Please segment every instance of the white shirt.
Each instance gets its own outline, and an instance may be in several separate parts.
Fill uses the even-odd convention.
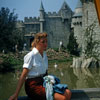
[[[48,59],[46,53],[47,52],[43,52],[43,58],[40,54],[39,51],[35,48],[34,47],[32,51],[30,51],[26,56],[25,54],[24,61],[23,68],[28,68],[29,70],[29,74],[28,72],[27,78],[32,78],[33,76],[33,78],[42,75],[40,74],[45,74],[47,69],[48,69]]]

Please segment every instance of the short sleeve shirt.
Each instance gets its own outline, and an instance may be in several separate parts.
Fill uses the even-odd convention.
[[[45,74],[47,69],[48,69],[48,59],[46,53],[47,52],[43,52],[43,58],[40,54],[39,51],[35,48],[34,47],[32,51],[30,51],[26,56],[25,54],[24,61],[23,68],[25,68],[29,69],[29,73],[28,73],[27,77],[36,77],[42,75],[40,74]]]

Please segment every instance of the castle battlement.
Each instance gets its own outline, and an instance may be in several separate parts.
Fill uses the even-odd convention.
[[[39,17],[25,17],[24,20],[24,22],[38,22],[39,21]]]
[[[58,16],[58,13],[56,12],[48,12],[47,15],[50,16]]]

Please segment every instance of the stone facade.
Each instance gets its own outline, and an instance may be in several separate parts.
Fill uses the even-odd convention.
[[[93,36],[93,41],[95,41],[93,42],[98,41],[99,43],[96,47],[92,48],[94,49],[96,55],[98,56],[98,54],[100,58],[100,55],[100,27],[97,15],[94,3],[92,2],[87,2],[89,3],[84,3],[83,8],[83,30],[84,30],[89,26],[92,24],[96,25],[95,26],[93,30],[93,34],[92,32]],[[84,40],[84,44],[87,44],[85,42]],[[85,35],[84,36],[85,38]],[[85,48],[85,45],[84,46]]]
[[[85,50],[86,48],[87,50],[87,40],[89,43],[89,38],[90,40],[89,36],[91,36],[92,42],[92,43],[99,42],[95,45],[94,45],[92,49],[95,54],[95,57],[96,55],[99,59],[100,57],[100,26],[98,20],[97,14],[94,3],[94,0],[81,0],[81,1],[79,0],[78,3],[78,5],[80,1],[81,5],[81,6],[77,8],[76,6],[75,13],[76,14],[73,14],[78,16],[73,16],[72,21],[72,27],[74,30],[74,34],[77,39],[77,41],[82,49],[83,56],[85,53],[84,54]],[[86,34],[86,30],[87,28],[91,30],[93,30],[89,32],[89,30]],[[78,11],[78,15],[77,13],[76,9],[77,10],[78,8],[79,13]]]

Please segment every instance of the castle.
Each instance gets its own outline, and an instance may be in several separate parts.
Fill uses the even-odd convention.
[[[46,13],[42,2],[41,3],[39,11],[40,11],[40,15],[37,19],[37,17],[31,18],[33,17],[28,17],[30,18],[26,17],[25,16],[24,21],[22,26],[24,26],[25,34],[26,39],[27,37],[27,44],[29,44],[29,38],[35,34],[39,32],[44,32],[48,33],[48,47],[51,48],[58,48],[59,46],[60,41],[62,41],[62,42],[64,46],[64,47],[68,47],[67,46],[69,40],[69,36],[71,31],[71,21],[73,13],[72,11],[66,2],[64,1],[63,5],[62,6],[58,12],[57,13],[55,12],[50,13],[52,12],[50,12]]]
[[[38,18],[34,17],[35,18],[29,17],[30,18],[25,17],[24,20],[24,21],[21,25],[23,28],[24,26],[25,33],[25,37],[27,37],[27,44],[29,44],[30,37],[37,33],[38,32],[47,32],[48,34],[48,47],[51,48],[58,48],[59,46],[60,41],[62,41],[64,47],[67,48],[67,45],[69,41],[69,37],[71,32],[73,31],[74,33],[75,38],[77,39],[77,43],[79,44],[79,48],[81,48],[81,51],[84,52],[87,46],[86,39],[90,39],[87,37],[91,34],[87,34],[86,36],[86,30],[91,24],[95,23],[95,26],[92,31],[93,31],[91,37],[92,35],[92,41],[100,41],[100,28],[94,3],[94,0],[78,0],[76,7],[74,12],[73,12],[65,1],[60,9],[57,13],[55,12],[45,12],[45,10],[42,2],[41,1],[40,10],[40,16]],[[94,51],[96,51],[96,55],[97,54],[99,58],[100,56],[100,42],[99,43],[98,45],[93,47]]]

